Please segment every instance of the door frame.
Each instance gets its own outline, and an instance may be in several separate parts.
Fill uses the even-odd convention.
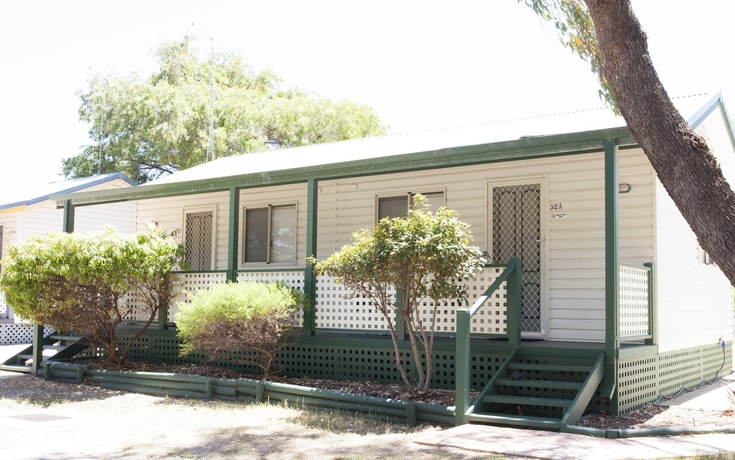
[[[531,176],[519,176],[494,180],[488,180],[486,184],[486,208],[487,212],[486,229],[487,238],[486,242],[487,252],[492,255],[493,245],[493,224],[494,210],[492,205],[493,201],[493,187],[515,186],[533,184],[539,184],[540,188],[539,216],[540,222],[540,298],[540,332],[522,332],[522,337],[530,339],[547,339],[549,329],[548,325],[549,311],[548,301],[549,297],[548,260],[549,261],[547,212],[549,204],[547,193],[548,187],[548,175],[533,175]]]

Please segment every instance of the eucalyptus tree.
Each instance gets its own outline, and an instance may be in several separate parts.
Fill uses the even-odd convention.
[[[78,155],[62,160],[62,172],[67,177],[82,177],[95,174],[122,171],[140,183],[206,162],[210,140],[211,96],[210,92],[211,70],[214,65],[215,97],[213,116],[214,156],[221,157],[277,148],[299,146],[383,134],[386,130],[371,107],[348,100],[337,101],[294,87],[285,87],[279,77],[269,70],[253,71],[236,52],[220,52],[211,59],[200,59],[191,37],[186,36],[181,41],[163,41],[154,50],[159,67],[150,77],[135,73],[124,76],[95,74],[90,77],[87,88],[77,93],[80,100],[79,119],[90,124],[89,136],[91,141]]]
[[[702,248],[709,253],[731,283],[735,286],[735,193],[727,182],[713,153],[703,137],[692,129],[673,105],[656,72],[648,49],[647,36],[633,10],[630,0],[517,0],[526,4],[542,17],[555,25],[562,43],[580,57],[590,63],[600,82],[601,94],[614,110],[622,115],[632,136],[644,151],[656,172],[659,179],[698,239]]]

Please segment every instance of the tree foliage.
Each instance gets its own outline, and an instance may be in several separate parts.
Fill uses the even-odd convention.
[[[702,137],[692,129],[673,105],[656,72],[648,49],[647,38],[628,0],[518,0],[533,8],[541,17],[554,22],[562,42],[582,58],[591,63],[593,71],[597,73],[606,99],[625,120],[632,136],[645,152],[660,181],[696,236],[701,247],[708,253],[735,287],[735,206],[735,194],[723,175],[716,157]],[[689,65],[684,57],[682,63]]]
[[[188,294],[191,303],[181,304],[176,319],[179,337],[184,340],[182,354],[204,352],[210,360],[235,360],[243,364],[255,365],[262,370],[265,376],[271,374],[279,351],[296,337],[296,313],[306,304],[306,297],[299,291],[294,290],[281,283],[242,282],[216,284],[208,290],[201,290]]]
[[[397,366],[407,387],[412,390],[426,391],[430,386],[433,369],[432,353],[439,300],[456,299],[463,302],[465,298],[464,280],[479,272],[485,261],[479,249],[470,245],[472,239],[468,224],[459,221],[454,211],[442,207],[432,214],[423,196],[415,195],[412,208],[406,217],[380,220],[374,230],[362,230],[353,234],[353,242],[325,260],[315,264],[315,272],[335,277],[358,295],[368,300],[385,318],[393,341]],[[403,331],[398,329],[396,321],[399,317],[403,320],[413,353],[416,373],[415,380],[410,379],[399,349],[399,340],[403,339]],[[432,299],[434,305],[429,324],[424,323],[418,307],[424,299]],[[402,303],[398,304],[390,291],[391,286],[402,292]],[[419,357],[426,355],[425,369]],[[419,342],[425,352],[419,353]]]
[[[103,349],[107,358],[114,362],[124,362],[131,345],[153,321],[161,306],[168,305],[174,295],[175,278],[172,272],[181,262],[182,250],[173,238],[165,235],[161,229],[155,228],[133,235],[122,235],[109,227],[103,231],[83,234],[48,232],[44,237],[32,236],[20,244],[9,247],[4,262],[0,288],[5,292],[6,300],[19,316],[41,324],[49,324],[61,330],[74,332],[87,337],[88,342]],[[136,314],[145,318],[145,327],[139,330],[123,349],[119,349],[115,330],[133,314],[133,307],[137,310]]]
[[[211,59],[199,59],[191,37],[187,36],[183,40],[162,42],[154,50],[159,66],[158,70],[148,78],[135,73],[127,76],[95,75],[89,80],[87,89],[78,93],[81,103],[79,110],[80,120],[90,123],[89,135],[92,142],[80,154],[63,160],[62,170],[65,177],[86,177],[96,173],[123,172],[140,183],[205,162],[208,148],[211,104],[210,87]],[[280,78],[267,69],[256,73],[235,53],[217,53],[214,58],[215,93],[214,116],[215,157],[223,157],[274,148],[299,146],[383,134],[385,129],[371,108],[348,100],[335,101],[298,88],[284,88]]]

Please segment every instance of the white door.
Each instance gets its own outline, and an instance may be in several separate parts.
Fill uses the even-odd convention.
[[[522,263],[521,280],[521,332],[524,337],[535,338],[545,338],[545,310],[542,306],[544,283],[543,268],[544,264],[542,246],[543,234],[541,214],[542,188],[542,180],[538,180],[499,183],[491,183],[488,187],[489,222],[491,263],[504,264],[512,257],[519,257]]]

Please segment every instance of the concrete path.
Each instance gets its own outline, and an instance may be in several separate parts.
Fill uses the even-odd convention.
[[[415,442],[425,445],[451,447],[480,452],[545,459],[650,459],[693,456],[729,452],[735,452],[735,434],[707,434],[609,439],[566,433],[481,425],[465,425],[435,433],[417,436]],[[708,385],[665,402],[661,405],[683,407],[702,410],[721,410],[735,407],[735,374],[729,374],[713,385]]]
[[[608,439],[574,434],[478,425],[466,425],[417,437],[414,441],[420,444],[439,447],[452,447],[472,451],[511,456],[518,456],[545,459],[652,459],[671,457],[692,456],[735,451],[735,434],[710,434],[689,436],[641,437],[640,438]]]

